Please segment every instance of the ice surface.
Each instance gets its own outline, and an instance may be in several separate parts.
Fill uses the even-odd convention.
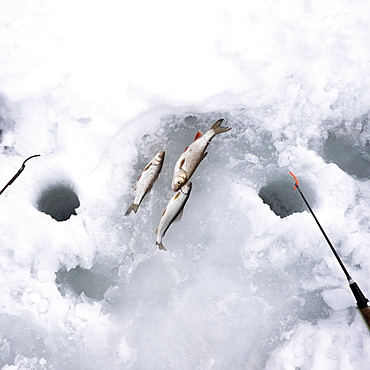
[[[370,335],[357,311],[346,278],[296,191],[289,170],[298,175],[301,187],[334,245],[366,296],[370,296],[370,259],[368,251],[370,211],[369,158],[370,66],[370,15],[367,2],[334,1],[280,2],[211,1],[179,3],[162,0],[155,2],[88,1],[34,2],[2,2],[0,18],[0,183],[7,184],[28,156],[41,153],[0,197],[0,369],[301,369],[356,369],[370,364]],[[170,196],[174,163],[199,130],[204,132],[220,117],[233,130],[216,136],[207,148],[208,154],[192,177],[193,189],[181,222],[172,225],[165,236],[166,253],[157,249],[154,231]],[[145,197],[137,214],[125,215],[138,175],[159,149],[167,151],[163,169],[151,192]],[[59,223],[40,206],[73,215]]]

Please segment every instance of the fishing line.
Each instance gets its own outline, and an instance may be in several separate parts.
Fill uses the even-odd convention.
[[[324,237],[336,258],[340,265],[347,279],[352,292],[356,300],[358,309],[361,315],[369,330],[370,330],[370,308],[367,303],[369,301],[364,295],[355,281],[351,277],[339,256],[327,235],[318,220],[308,202],[299,187],[299,183],[297,177],[293,173],[289,171],[289,174],[293,177],[295,181],[295,185],[294,190],[298,190],[304,202],[308,208],[310,212],[314,218]]]
[[[25,168],[25,166],[26,162],[32,158],[38,157],[41,155],[34,155],[29,157],[25,160],[24,161],[22,165],[18,171],[12,178],[3,188],[0,192],[0,195],[5,191],[7,187],[8,187],[18,178]]]

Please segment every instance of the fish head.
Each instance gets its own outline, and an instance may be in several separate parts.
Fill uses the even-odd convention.
[[[174,191],[177,191],[182,188],[182,187],[187,181],[187,173],[183,170],[178,170],[180,171],[176,172],[175,177],[174,175],[172,186]]]
[[[165,151],[159,151],[155,156],[153,160],[153,164],[156,165],[158,165],[162,163],[164,159],[165,155]]]
[[[192,186],[192,182],[189,182],[189,181],[185,183],[181,188],[181,192],[184,194],[189,194],[191,192]]]

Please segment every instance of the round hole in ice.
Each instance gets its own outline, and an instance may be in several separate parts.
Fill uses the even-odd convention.
[[[76,215],[76,208],[80,207],[80,202],[78,197],[72,187],[68,185],[64,184],[54,184],[49,186],[42,191],[40,196],[37,201],[37,209],[40,211],[49,215],[54,219],[58,221],[65,221],[69,219],[72,215]]]
[[[282,178],[270,182],[265,186],[261,188],[258,195],[262,200],[265,204],[269,205],[270,208],[274,213],[282,218],[286,217],[294,213],[301,212],[307,210],[307,208],[299,194],[297,190],[294,190],[294,181],[288,178]],[[310,192],[304,187],[302,190],[305,195]],[[306,196],[306,198],[312,198],[312,196]]]

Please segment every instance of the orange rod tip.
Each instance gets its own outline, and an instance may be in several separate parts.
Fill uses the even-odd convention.
[[[299,182],[296,176],[290,171],[289,170],[289,174],[293,177],[295,181],[295,185],[298,186],[299,184]],[[293,188],[296,189],[296,188],[297,187]]]

